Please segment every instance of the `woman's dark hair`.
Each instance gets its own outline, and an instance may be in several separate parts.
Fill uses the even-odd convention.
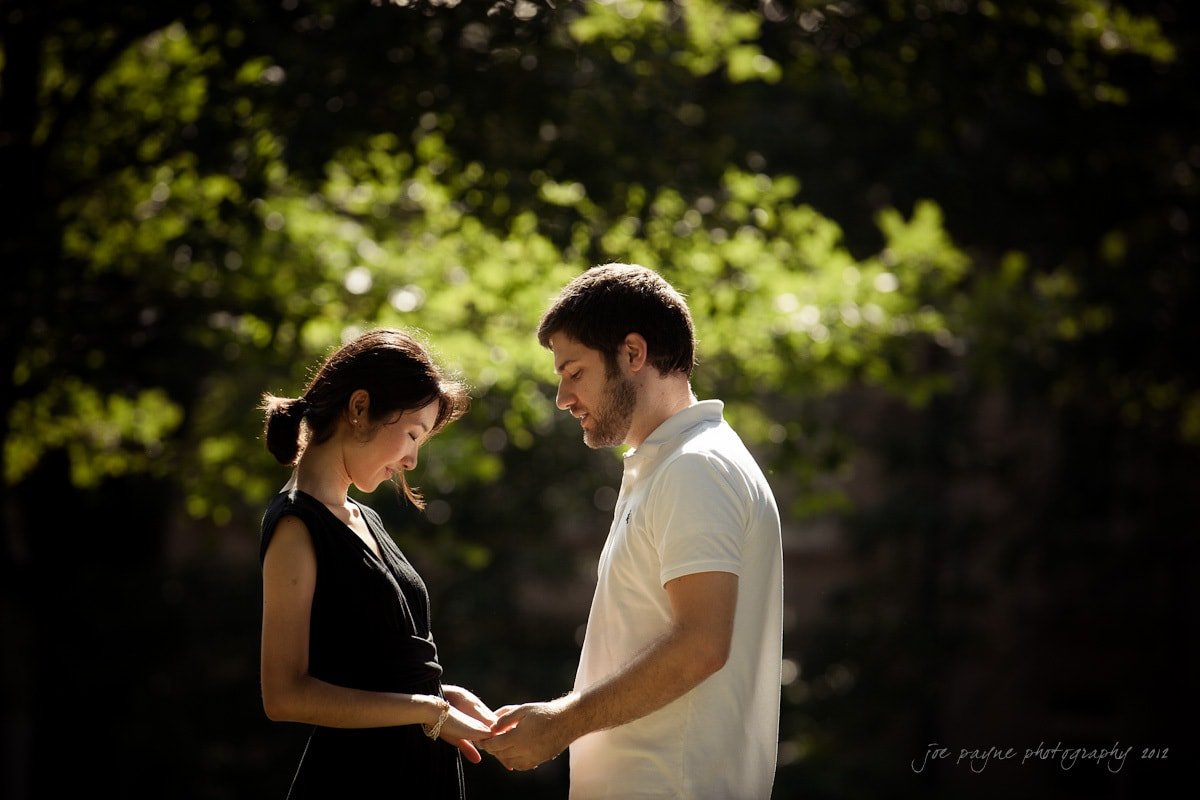
[[[264,433],[267,449],[281,464],[294,465],[304,446],[328,440],[336,430],[338,417],[346,411],[350,397],[357,390],[364,390],[369,397],[367,434],[371,436],[378,427],[400,413],[418,410],[436,400],[438,411],[430,437],[466,413],[470,405],[470,398],[465,385],[444,375],[423,345],[408,333],[397,329],[381,328],[364,333],[332,352],[317,369],[301,397],[285,399],[266,392],[260,405],[265,414]],[[400,472],[399,487],[416,508],[425,508],[421,497]],[[308,429],[302,432],[302,421]]]
[[[682,372],[690,377],[695,364],[696,341],[690,311],[682,295],[657,273],[640,265],[610,263],[590,268],[565,286],[552,306],[542,317],[537,334],[542,347],[548,347],[552,336],[559,332],[604,355],[610,372],[616,370],[616,351],[629,333],[637,333],[646,339],[650,364],[663,374]]]

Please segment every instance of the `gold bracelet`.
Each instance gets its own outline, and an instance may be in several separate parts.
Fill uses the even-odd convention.
[[[437,739],[443,726],[448,718],[451,710],[450,704],[446,701],[442,700],[442,706],[439,717],[435,723],[429,724],[422,724],[422,728],[426,736],[432,739]]]

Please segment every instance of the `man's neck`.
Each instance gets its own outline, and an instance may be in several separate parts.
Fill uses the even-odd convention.
[[[626,444],[636,447],[640,446],[650,434],[669,418],[698,402],[686,376],[680,374],[653,380],[643,387],[638,408],[635,413]]]

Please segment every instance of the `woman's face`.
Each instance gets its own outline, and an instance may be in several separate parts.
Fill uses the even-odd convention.
[[[351,480],[357,488],[366,493],[371,493],[384,481],[417,467],[419,448],[426,440],[436,421],[438,410],[437,400],[420,409],[402,413],[379,424],[370,439],[361,442],[362,432],[351,436],[346,447],[345,461]],[[364,418],[351,428],[364,426],[367,422]]]

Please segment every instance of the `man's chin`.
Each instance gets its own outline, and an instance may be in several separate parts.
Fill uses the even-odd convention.
[[[623,435],[619,437],[611,435],[605,436],[599,435],[594,431],[589,431],[585,430],[583,436],[583,440],[586,446],[592,449],[607,449],[619,446],[623,443],[624,439]]]

